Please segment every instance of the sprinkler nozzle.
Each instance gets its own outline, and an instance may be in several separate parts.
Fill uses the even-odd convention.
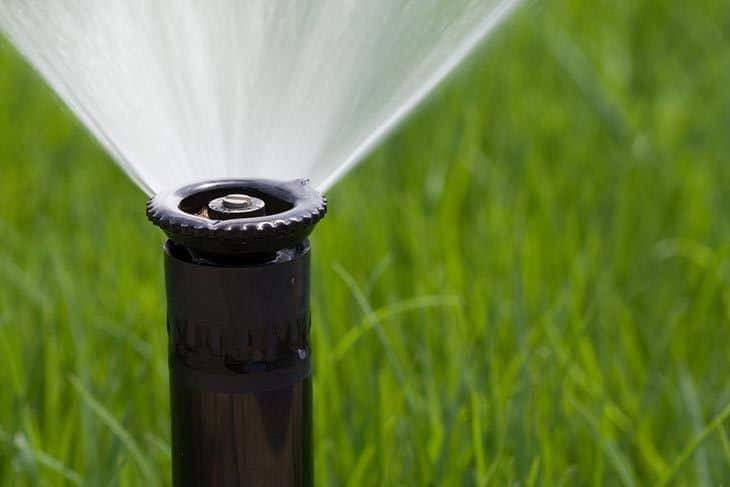
[[[189,185],[173,191],[160,193],[150,200],[147,207],[148,218],[156,225],[163,229],[173,243],[209,260],[221,258],[248,258],[253,255],[273,254],[282,249],[293,248],[303,242],[326,211],[326,199],[302,179],[286,182],[258,179],[232,179],[205,182]]]

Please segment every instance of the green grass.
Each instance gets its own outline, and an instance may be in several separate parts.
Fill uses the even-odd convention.
[[[730,3],[724,1],[575,1],[529,2],[454,79],[373,156],[330,192],[331,211],[314,236],[315,452],[317,485],[727,485],[730,475]],[[162,236],[144,217],[144,199],[6,45],[0,55],[0,485],[149,485],[170,483],[166,348],[161,261]]]

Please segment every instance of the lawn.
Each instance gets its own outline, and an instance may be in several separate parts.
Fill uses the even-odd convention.
[[[430,101],[378,150],[328,193],[331,211],[314,235],[315,458],[317,485],[722,485],[730,480],[730,32],[730,3],[717,1],[556,1],[528,1]],[[0,486],[169,484],[169,419],[161,235],[144,217],[145,196],[129,182],[6,43],[0,47]]]

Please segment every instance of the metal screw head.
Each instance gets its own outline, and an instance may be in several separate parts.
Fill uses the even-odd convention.
[[[222,202],[223,206],[229,209],[244,210],[253,207],[253,198],[247,195],[243,194],[230,194],[223,197]]]
[[[265,215],[265,202],[261,199],[241,193],[232,193],[215,199],[208,203],[208,216],[213,219],[224,220],[238,218],[250,218]]]

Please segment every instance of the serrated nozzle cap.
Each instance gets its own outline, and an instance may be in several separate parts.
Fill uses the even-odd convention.
[[[294,247],[303,242],[326,213],[326,199],[303,179],[285,182],[261,179],[225,179],[192,184],[173,191],[159,193],[148,201],[146,211],[149,220],[164,231],[173,242],[196,252],[212,255],[237,256],[250,254],[274,252],[281,249]],[[207,210],[209,201],[230,194],[246,194],[264,201],[267,214],[263,216],[222,220],[211,218]]]

